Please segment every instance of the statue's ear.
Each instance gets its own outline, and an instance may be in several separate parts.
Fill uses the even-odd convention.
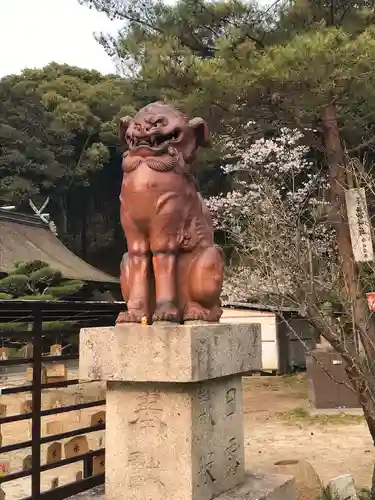
[[[210,134],[207,123],[200,117],[196,117],[189,121],[189,126],[194,132],[196,137],[197,145],[198,146],[207,148],[211,146]]]
[[[121,143],[124,143],[125,141],[125,135],[132,119],[132,117],[128,116],[120,118],[119,135]]]

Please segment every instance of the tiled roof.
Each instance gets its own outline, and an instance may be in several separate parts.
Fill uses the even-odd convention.
[[[16,262],[24,262],[34,260],[41,260],[47,262],[53,268],[61,271],[65,278],[74,279],[78,279],[86,281],[108,283],[118,283],[118,279],[95,268],[77,256],[66,247],[50,230],[39,218],[32,216],[0,210],[0,272],[4,273],[8,273]]]

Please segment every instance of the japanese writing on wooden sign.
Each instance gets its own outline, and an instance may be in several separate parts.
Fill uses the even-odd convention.
[[[345,192],[345,196],[348,220],[354,258],[356,262],[366,262],[373,261],[374,259],[373,247],[371,233],[371,228],[369,220],[367,206],[365,190],[363,187],[358,189],[350,189]]]

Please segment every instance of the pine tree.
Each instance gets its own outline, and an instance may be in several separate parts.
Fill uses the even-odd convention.
[[[16,263],[13,268],[9,273],[7,277],[0,279],[0,300],[35,300],[48,301],[65,299],[79,291],[85,284],[81,281],[64,279],[61,272],[53,269],[45,262],[36,260],[23,263]]]

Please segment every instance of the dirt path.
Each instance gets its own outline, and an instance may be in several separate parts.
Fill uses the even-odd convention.
[[[353,474],[359,487],[367,487],[370,483],[375,454],[367,429],[361,417],[353,416],[310,417],[308,413],[307,389],[305,377],[254,377],[244,379],[245,440],[246,460],[247,468],[256,471],[271,470],[274,461],[298,458],[306,459],[313,465],[324,482],[335,476],[349,472]],[[77,388],[61,389],[57,391],[48,391],[43,397],[43,408],[49,408],[58,397],[63,405],[103,398],[104,394],[99,385],[89,384]],[[82,469],[82,464],[78,463],[47,472],[42,475],[42,484],[43,490],[49,489],[53,478],[58,476],[61,485],[74,481],[76,473]],[[3,445],[30,439],[30,425],[27,421],[2,425]],[[57,418],[64,423],[64,431],[90,425],[90,416],[101,408],[95,408],[72,414],[63,414]],[[7,500],[17,500],[30,495],[30,478],[3,484]],[[0,403],[7,403],[8,415],[20,413],[20,403],[31,395],[16,395],[12,396],[0,396]],[[26,449],[0,456],[0,464],[2,459],[9,459],[12,473],[22,468],[22,459],[32,451]],[[95,449],[99,447],[99,441],[104,433],[94,433],[88,436],[90,448]],[[42,464],[46,456],[46,446],[42,447]]]
[[[257,470],[270,470],[275,461],[299,458],[303,458],[311,463],[325,483],[331,478],[344,473],[353,473],[358,487],[368,487],[370,483],[375,453],[367,428],[362,418],[357,416],[328,416],[310,417],[308,413],[307,387],[305,377],[264,378],[249,378],[244,380],[245,436],[246,461],[248,469]]]

